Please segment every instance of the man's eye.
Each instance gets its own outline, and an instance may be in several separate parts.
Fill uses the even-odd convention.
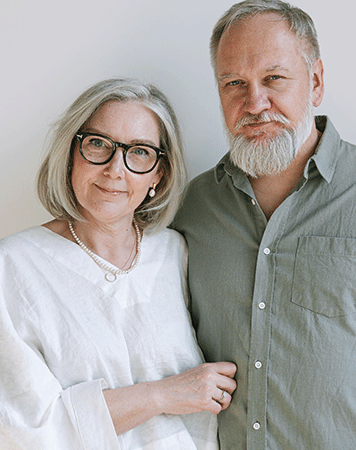
[[[239,80],[235,80],[228,82],[227,85],[230,86],[235,86],[240,85],[243,83]]]
[[[282,79],[282,77],[278,75],[273,75],[271,76],[267,79],[275,81],[276,80]]]

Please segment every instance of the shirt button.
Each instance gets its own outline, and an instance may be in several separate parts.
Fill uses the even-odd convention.
[[[252,197],[251,202],[254,207],[256,204],[256,202]]]
[[[272,251],[268,248],[265,248],[263,251],[263,252],[265,255],[269,255],[271,252]]]
[[[261,309],[262,310],[266,308],[266,304],[264,302],[260,302],[258,306],[260,310]]]
[[[261,427],[260,423],[259,422],[255,422],[253,425],[253,429],[255,430],[259,430]]]
[[[256,361],[255,363],[255,367],[256,369],[260,369],[262,367],[262,363],[260,361]]]

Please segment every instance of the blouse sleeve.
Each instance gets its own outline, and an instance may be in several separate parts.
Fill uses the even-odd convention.
[[[85,449],[116,450],[120,448],[111,418],[102,391],[106,386],[106,382],[102,379],[79,383],[64,389],[50,371],[38,345],[32,345],[35,334],[29,323],[15,326],[6,306],[13,299],[5,298],[4,290],[0,288],[0,446],[2,450],[15,450],[19,449],[34,450],[74,450]],[[32,339],[25,338],[32,332]],[[10,295],[7,291],[6,298]]]

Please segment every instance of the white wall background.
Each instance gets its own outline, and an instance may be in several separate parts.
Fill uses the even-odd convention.
[[[209,60],[208,43],[213,26],[224,11],[233,4],[234,0],[100,0],[2,0],[0,6],[0,57],[1,71],[0,96],[1,100],[0,115],[0,237],[51,219],[35,197],[35,177],[43,152],[45,137],[50,125],[83,90],[95,82],[114,76],[139,78],[157,84],[170,98],[180,119],[185,140],[188,170],[191,177],[213,166],[227,149],[222,127],[217,93]],[[329,115],[345,140],[356,143],[356,92],[355,73],[356,65],[354,0],[339,0],[335,2],[320,0],[292,0],[294,4],[304,9],[313,17],[318,30],[326,73],[326,95],[318,113]]]

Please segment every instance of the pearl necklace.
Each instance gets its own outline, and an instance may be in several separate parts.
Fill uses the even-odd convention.
[[[74,230],[72,223],[68,222],[69,229],[73,237],[79,246],[94,260],[97,265],[103,269],[106,273],[105,278],[108,282],[112,282],[116,281],[118,275],[127,274],[133,270],[137,266],[141,253],[141,234],[138,226],[134,221],[133,223],[136,233],[136,255],[130,267],[126,270],[122,270],[118,268],[114,269],[103,262],[97,255],[87,248],[83,242],[79,239]]]

